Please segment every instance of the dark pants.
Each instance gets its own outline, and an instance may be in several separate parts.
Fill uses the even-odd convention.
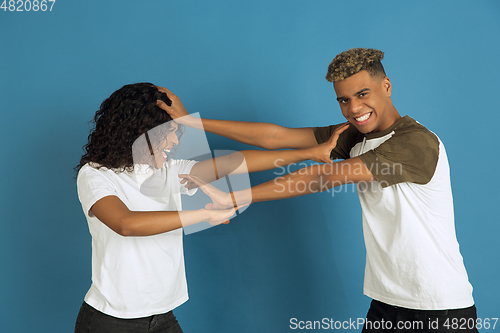
[[[147,333],[183,333],[182,329],[171,311],[165,314],[155,315],[147,317],[134,319],[122,319],[110,316],[95,309],[84,302],[81,307],[77,319],[75,329],[75,333]]]
[[[450,333],[454,332],[465,333],[478,333],[476,326],[477,316],[475,306],[463,309],[441,310],[416,310],[392,306],[375,300],[373,300],[367,315],[366,321],[363,328],[363,333],[382,332],[402,332],[406,333],[417,332],[421,333],[426,332],[437,332]]]

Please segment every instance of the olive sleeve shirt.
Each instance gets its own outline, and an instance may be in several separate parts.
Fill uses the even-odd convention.
[[[352,125],[347,130],[340,134],[336,147],[331,152],[331,159],[347,159],[351,157],[351,150],[357,145],[372,140],[383,141],[380,145],[357,156],[359,157],[377,180],[385,187],[404,182],[410,182],[418,184],[427,184],[433,176],[438,161],[439,149],[439,141],[435,135],[410,117],[405,116],[386,130],[376,133],[364,135]],[[318,143],[322,143],[328,140],[336,129],[343,124],[314,128],[314,133]]]
[[[387,304],[414,309],[435,310],[465,308],[474,305],[471,288],[455,234],[453,203],[448,162],[444,146],[436,135],[406,115],[384,131],[364,135],[353,126],[341,133],[336,147],[331,152],[331,159],[344,159],[359,157],[377,180],[370,182],[358,182],[356,186],[362,208],[363,228],[366,250],[364,292],[367,296]],[[339,125],[315,128],[314,132],[318,143],[326,142]]]

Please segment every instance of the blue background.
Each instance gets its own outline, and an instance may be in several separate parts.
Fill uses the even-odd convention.
[[[336,54],[352,47],[374,47],[387,53],[383,62],[393,85],[393,102],[402,115],[408,114],[438,134],[447,147],[454,193],[457,234],[471,283],[480,318],[500,317],[498,277],[500,273],[498,198],[498,149],[495,145],[498,107],[500,36],[500,1],[355,1],[336,0],[225,1],[57,1],[51,12],[0,12],[1,191],[0,196],[0,320],[2,332],[72,332],[79,307],[91,281],[91,239],[77,196],[73,168],[78,162],[90,128],[89,122],[101,102],[123,84],[146,81],[167,87],[181,97],[186,108],[207,118],[270,122],[290,127],[321,126],[343,121],[331,84],[324,79],[328,65]],[[353,187],[343,187],[341,193],[324,193],[276,202],[255,204],[228,225],[185,236],[185,251],[190,300],[175,311],[185,332],[290,332],[290,318],[301,320],[354,320],[365,317],[370,301],[362,292],[365,252],[362,234],[360,205]],[[242,150],[249,147],[214,135],[207,136],[212,149]],[[252,184],[273,179],[274,171],[252,175]]]

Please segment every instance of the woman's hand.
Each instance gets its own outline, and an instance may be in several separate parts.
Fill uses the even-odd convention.
[[[233,200],[231,193],[226,193],[207,183],[195,176],[184,174],[180,174],[179,177],[184,179],[182,179],[181,183],[188,182],[190,188],[198,187],[201,188],[204,193],[210,197],[213,202],[208,208],[217,210],[222,209],[237,208],[236,204]]]
[[[208,219],[204,220],[212,225],[218,225],[222,223],[227,224],[229,223],[229,219],[235,215],[237,209],[233,207],[234,208],[226,209],[214,209],[213,207],[213,203],[212,203],[205,205],[205,209],[208,214]]]
[[[164,102],[158,99],[156,105],[167,112],[175,121],[186,126],[189,121],[191,117],[186,110],[183,105],[179,97],[174,94],[169,90],[163,87],[155,87],[161,92],[166,93],[168,97],[172,102],[171,106],[169,106]]]
[[[234,216],[237,210],[248,205],[246,204],[237,206],[233,199],[232,194],[224,192],[209,184],[204,182],[196,176],[186,175],[179,175],[179,177],[183,178],[183,182],[187,181],[203,190],[203,192],[209,196],[213,202],[206,205],[205,208],[209,216],[205,221],[215,226],[222,223],[228,224],[231,217]]]
[[[313,147],[307,148],[310,159],[317,162],[326,163],[332,163],[331,157],[331,151],[337,146],[337,142],[340,134],[349,128],[349,123],[347,123],[338,127],[333,133],[329,140],[323,143]]]

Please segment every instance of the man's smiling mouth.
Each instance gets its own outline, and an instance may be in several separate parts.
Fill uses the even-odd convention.
[[[372,112],[370,112],[362,116],[355,118],[354,119],[358,122],[362,122],[367,120],[371,116]]]

